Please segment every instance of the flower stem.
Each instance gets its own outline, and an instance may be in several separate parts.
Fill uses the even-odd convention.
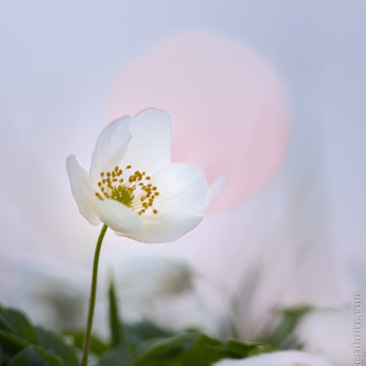
[[[82,361],[81,362],[81,366],[87,366],[88,356],[90,345],[91,337],[91,333],[95,304],[97,285],[97,281],[98,267],[99,257],[103,239],[108,228],[107,224],[103,226],[99,236],[96,246],[94,258],[92,278],[90,297],[89,304],[87,323],[84,341]]]

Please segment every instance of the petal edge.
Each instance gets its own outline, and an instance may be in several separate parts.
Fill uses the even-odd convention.
[[[143,215],[141,216],[144,226],[144,231],[140,233],[126,234],[128,235],[116,233],[118,235],[122,235],[141,242],[148,243],[163,243],[176,241],[199,225],[203,218],[202,216],[197,216],[190,214],[179,212],[175,212],[173,213],[168,213],[153,215]]]
[[[95,191],[93,187],[90,182],[89,177],[87,173],[78,163],[74,155],[70,155],[67,159],[66,163],[70,181],[71,185],[72,192],[78,206],[79,210],[82,215],[87,221],[93,225],[98,225],[100,221],[95,211]]]
[[[90,177],[95,185],[99,179],[99,175],[101,171],[109,171],[114,170],[115,166],[119,166],[128,147],[131,137],[129,125],[131,119],[130,115],[117,120],[116,120],[107,126],[101,134],[98,139],[93,153],[90,171]]]
[[[146,171],[147,175],[152,175],[159,170],[166,166],[171,161],[171,121],[167,112],[163,110],[159,110],[155,108],[150,108],[142,111],[133,117],[130,124],[131,134],[131,140],[126,153],[123,159],[123,165],[132,165],[133,170]]]
[[[191,165],[183,163],[172,163],[167,166],[155,174],[151,180],[151,184],[156,185],[159,195],[155,200],[155,207],[158,211],[171,212],[176,210],[181,211],[185,211],[188,213],[195,213],[199,208],[203,206],[207,199],[208,189],[204,174],[200,169]]]

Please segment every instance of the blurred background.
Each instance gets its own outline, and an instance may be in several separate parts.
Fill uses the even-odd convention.
[[[218,174],[227,173],[228,183],[200,226],[176,243],[156,245],[141,244],[108,233],[103,247],[96,326],[102,335],[105,327],[105,303],[108,272],[114,272],[125,318],[132,321],[147,317],[170,327],[199,326],[212,333],[225,336],[234,334],[244,339],[257,339],[276,323],[279,309],[308,304],[314,308],[300,323],[296,335],[308,351],[324,353],[341,365],[352,360],[354,291],[363,291],[366,284],[365,256],[366,218],[365,121],[366,5],[364,1],[270,1],[108,1],[50,2],[36,1],[2,2],[0,14],[0,121],[1,125],[0,144],[2,172],[0,183],[1,214],[0,299],[2,304],[22,308],[37,322],[56,329],[84,324],[94,246],[100,229],[87,223],[79,213],[72,196],[65,165],[66,156],[74,153],[83,166],[88,169],[95,142],[102,129],[113,119],[153,106],[167,110],[173,121],[173,159],[199,165],[205,171],[209,184]]]

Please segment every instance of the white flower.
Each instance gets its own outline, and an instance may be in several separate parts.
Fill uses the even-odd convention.
[[[228,359],[224,359],[212,365],[215,366],[333,366],[326,358],[316,355],[312,355],[304,352],[298,351],[279,351],[277,352],[269,353],[238,360]]]
[[[304,316],[301,320],[296,330],[296,334],[304,349],[309,352],[315,352],[324,354],[338,366],[352,365],[355,358],[355,347],[357,347],[357,342],[355,342],[355,332],[354,322],[356,319],[353,309],[348,308],[342,309],[333,309],[315,310]],[[363,352],[360,348],[358,349]]]
[[[178,163],[171,163],[171,123],[168,114],[164,111],[151,108],[143,111],[133,117],[127,116],[113,122],[104,130],[98,139],[93,155],[89,174],[79,165],[74,156],[68,156],[67,167],[71,183],[72,191],[81,213],[91,224],[96,225],[102,222],[120,235],[144,242],[167,242],[176,240],[197,226],[203,218],[195,213],[205,204],[208,194],[207,184],[201,170],[188,164]]]

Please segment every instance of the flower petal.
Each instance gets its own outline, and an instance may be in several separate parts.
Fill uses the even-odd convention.
[[[94,225],[98,225],[100,221],[95,211],[95,202],[96,198],[94,189],[90,182],[89,177],[87,173],[78,163],[74,155],[67,157],[67,168],[71,184],[72,192],[74,197],[76,201],[80,212],[84,217],[89,222]]]
[[[218,362],[214,363],[213,366],[294,366],[298,365],[307,366],[331,366],[331,362],[326,358],[320,355],[315,355],[307,353],[300,351],[275,351],[275,352],[257,355],[243,359],[233,360],[235,359],[223,359]]]
[[[152,177],[151,182],[152,185],[157,187],[159,194],[155,199],[154,206],[158,211],[167,211],[172,212],[176,210],[192,213],[196,212],[206,201],[208,190],[204,175],[200,169],[188,164],[180,163],[173,163],[175,164],[170,164]]]
[[[177,240],[185,234],[193,229],[202,221],[203,217],[181,212],[174,212],[170,213],[166,212],[164,213],[159,213],[155,215],[143,215],[141,216],[144,226],[144,231],[140,233],[127,234],[121,233],[117,233],[115,234],[125,236],[138,241],[148,243],[158,243],[171,242]]]
[[[149,176],[161,169],[169,163],[171,159],[171,154],[170,150],[171,144],[171,123],[169,115],[165,111],[152,108],[143,111],[133,117],[130,126],[131,134],[132,138],[122,162],[122,166],[132,165],[132,170],[146,171]]]
[[[143,229],[143,224],[140,216],[123,204],[115,200],[110,199],[102,201],[97,198],[96,209],[97,213],[101,221],[108,226],[113,230],[117,232],[128,233],[132,233],[141,232]]]
[[[99,179],[101,171],[109,171],[114,170],[115,166],[119,166],[122,159],[126,151],[131,138],[131,135],[129,125],[131,118],[129,115],[113,122],[102,132],[97,141],[95,149],[93,153],[90,171],[90,176],[93,183],[96,184]]]

